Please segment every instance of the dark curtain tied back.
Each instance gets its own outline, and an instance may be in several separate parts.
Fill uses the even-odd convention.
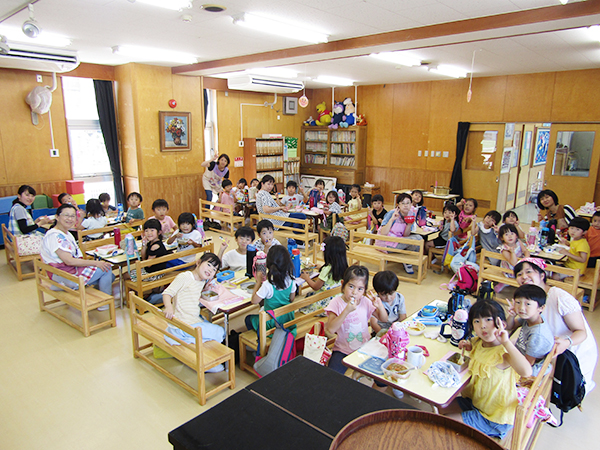
[[[111,81],[99,80],[94,80],[94,87],[100,124],[106,147],[113,176],[116,200],[114,202],[125,204],[125,200],[121,170],[121,164],[118,143],[118,138],[116,118],[113,88],[113,84]]]
[[[462,161],[465,152],[469,129],[470,127],[470,122],[459,122],[458,124],[457,135],[456,158],[450,182],[450,192],[453,194],[458,194],[462,199],[463,195]]]

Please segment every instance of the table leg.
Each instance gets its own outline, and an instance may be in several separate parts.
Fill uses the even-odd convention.
[[[120,308],[123,309],[123,302],[124,304],[123,298],[124,292],[124,287],[123,274],[122,265],[119,265],[119,281],[120,301]]]
[[[224,313],[224,318],[225,338],[225,346],[228,347],[229,326],[229,317],[228,313]],[[229,369],[229,361],[225,361],[225,369],[228,373]]]

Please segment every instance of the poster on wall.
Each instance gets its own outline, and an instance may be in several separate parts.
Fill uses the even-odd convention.
[[[523,150],[521,156],[521,160],[520,165],[521,167],[528,166],[529,164],[531,147],[532,139],[532,131],[526,131],[524,137],[523,146]]]
[[[548,154],[548,150],[550,133],[550,129],[537,129],[536,139],[533,166],[544,165],[546,164]]]
[[[159,111],[160,151],[187,151],[191,150],[191,113],[187,112],[169,112]]]
[[[513,151],[513,147],[506,147],[508,148],[504,148],[502,156],[501,168],[500,173],[508,173],[510,170],[511,166],[511,162]]]
[[[518,130],[514,132],[513,143],[513,150],[511,164],[511,168],[514,168],[518,166],[519,162],[519,152],[521,145],[521,130]]]
[[[506,123],[505,126],[505,132],[504,139],[507,140],[512,140],[515,130],[515,123]]]

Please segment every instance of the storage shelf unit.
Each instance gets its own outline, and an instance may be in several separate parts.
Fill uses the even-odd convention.
[[[301,173],[309,175],[336,177],[341,184],[363,184],[365,175],[365,160],[367,127],[353,127],[345,129],[332,130],[326,127],[317,127],[303,126],[301,133]]]
[[[299,178],[299,164],[300,158],[296,157],[288,157],[285,151],[285,138],[244,138],[244,176],[249,183],[251,179],[255,177],[259,179],[268,174],[274,176],[278,192],[281,192],[286,182],[290,179],[295,179]]]

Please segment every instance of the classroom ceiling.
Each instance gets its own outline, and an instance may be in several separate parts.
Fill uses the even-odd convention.
[[[406,67],[374,59],[368,55],[373,52],[400,50],[431,65],[450,65],[470,73],[474,54],[473,77],[600,68],[600,41],[593,39],[586,27],[600,23],[600,0],[572,1],[563,6],[559,0],[224,0],[208,0],[227,8],[224,12],[212,13],[200,8],[204,1],[194,0],[192,9],[173,11],[129,0],[38,0],[34,6],[35,18],[45,31],[66,36],[72,40],[70,48],[78,51],[81,62],[114,65],[136,62],[176,67],[173,72],[190,75],[215,75],[262,67],[282,67],[297,70],[299,79],[312,88],[328,86],[312,81],[319,75],[339,76],[353,80],[358,85],[437,80],[449,78],[428,71],[426,66]],[[284,37],[278,37],[244,28],[233,23],[232,17],[245,12],[260,14],[287,21],[299,22],[330,35],[328,44],[309,45]],[[198,65],[187,66],[113,54],[112,47],[127,44],[190,53],[198,59]],[[19,27],[30,16],[26,8],[0,24],[0,34],[8,27]],[[24,0],[1,0],[0,19],[23,4]],[[182,15],[190,15],[191,21],[183,22]],[[527,10],[540,9],[527,16]]]

